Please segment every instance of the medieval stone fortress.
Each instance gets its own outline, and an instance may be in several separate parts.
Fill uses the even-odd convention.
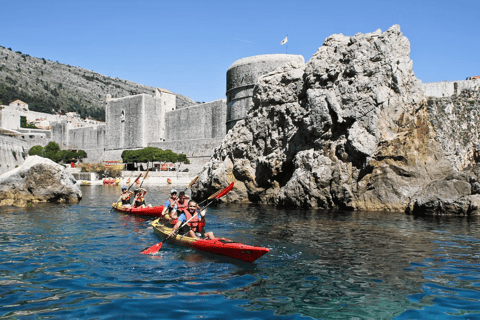
[[[116,160],[121,160],[121,155],[124,150],[133,150],[148,147],[155,147],[185,154],[196,166],[194,170],[199,170],[208,160],[229,131],[238,122],[244,119],[253,104],[252,98],[255,85],[261,77],[288,63],[306,64],[303,56],[287,54],[271,54],[243,58],[234,62],[226,72],[226,98],[210,102],[188,106],[176,104],[176,95],[166,89],[156,88],[154,94],[145,93],[113,98],[109,93],[105,98],[105,123],[93,120],[81,120],[79,115],[71,112],[64,115],[54,115],[45,113],[30,111],[27,102],[17,100],[5,105],[0,106],[0,173],[5,172],[22,163],[27,150],[36,144],[44,146],[51,141],[57,142],[61,149],[74,150],[85,150],[89,156],[84,162],[94,162]],[[480,87],[480,79],[432,83],[423,84],[425,97],[443,98],[452,96],[465,89],[476,90]],[[21,128],[22,117],[28,123],[33,123],[38,129]]]

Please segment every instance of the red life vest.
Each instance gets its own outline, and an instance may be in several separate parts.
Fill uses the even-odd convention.
[[[128,193],[124,194],[122,196],[122,204],[130,204],[130,194]]]
[[[146,203],[145,202],[145,201],[143,197],[142,196],[138,196],[135,200],[135,206],[140,206]]]
[[[190,210],[184,210],[184,215],[185,213],[187,221],[190,220],[190,222],[188,222],[188,224],[192,229],[195,232],[200,232],[201,228],[200,227],[200,221],[198,213],[191,221],[190,219],[192,218],[192,214],[188,211]]]
[[[179,200],[177,203],[177,211],[183,212],[187,209],[188,205],[188,199],[186,199],[182,204]]]
[[[179,199],[174,200],[173,198],[169,198],[170,205],[169,208],[171,210],[173,209],[175,205],[178,200]],[[178,207],[178,204],[177,205]]]

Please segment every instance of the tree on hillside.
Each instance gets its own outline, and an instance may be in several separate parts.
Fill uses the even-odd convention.
[[[60,151],[60,147],[59,146],[56,142],[52,141],[50,142],[46,145],[45,150],[45,151],[49,152],[48,151],[56,152]]]
[[[33,155],[42,156],[43,154],[44,148],[42,146],[38,145],[36,145],[31,148],[28,153],[29,155]]]
[[[29,150],[28,155],[36,155],[51,159],[53,161],[58,162],[62,161],[65,162],[69,162],[73,160],[82,159],[87,157],[87,153],[83,150],[79,150],[75,152],[67,150],[61,150],[57,143],[52,141],[44,148],[39,145],[34,146]]]

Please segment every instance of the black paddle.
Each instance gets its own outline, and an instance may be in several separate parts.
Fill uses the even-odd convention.
[[[178,228],[174,234],[167,237],[162,241],[146,249],[141,252],[143,254],[152,254],[158,252],[161,248],[164,242],[165,242],[172,237],[176,236],[181,228],[187,224],[191,220],[196,216],[198,215],[198,212],[190,218],[190,219],[185,222]],[[234,183],[233,181],[231,184],[224,189],[217,192],[208,198],[206,199],[208,200],[212,200],[213,198],[218,199],[225,195],[232,189],[233,189]],[[213,201],[211,201],[204,207],[199,211],[200,212],[206,209]]]
[[[139,187],[140,189],[142,187],[143,183],[147,177],[149,172],[149,170],[148,168],[145,174],[144,179],[143,178],[142,182]]]

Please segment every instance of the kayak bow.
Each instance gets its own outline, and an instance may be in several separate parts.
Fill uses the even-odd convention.
[[[148,207],[148,206],[144,208],[138,207],[139,208],[125,207],[120,204],[122,203],[114,203],[113,202],[112,207],[115,211],[125,213],[137,215],[144,215],[148,216],[161,217],[161,213],[163,212],[164,207],[163,205],[154,207]]]
[[[210,240],[202,239],[197,239],[186,236],[177,235],[174,237],[170,238],[169,242],[179,245],[192,248],[201,251],[208,252],[225,256],[248,262],[252,262],[259,258],[271,250],[267,248],[247,245],[224,238],[218,238]],[[158,219],[151,223],[155,233],[164,238],[168,237],[173,229],[165,225]]]

